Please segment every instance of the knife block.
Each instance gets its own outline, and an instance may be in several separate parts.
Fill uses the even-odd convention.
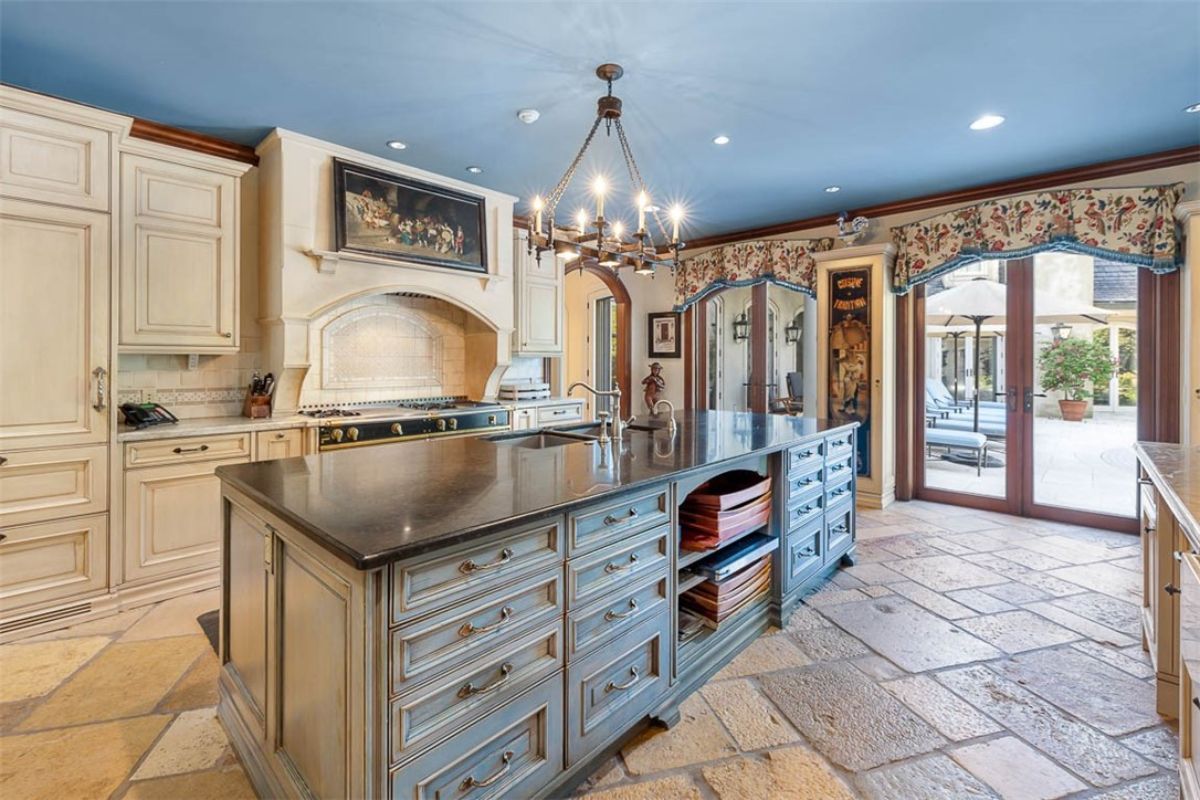
[[[272,414],[272,395],[252,395],[248,393],[245,399],[243,409],[243,416],[253,419],[269,418]]]

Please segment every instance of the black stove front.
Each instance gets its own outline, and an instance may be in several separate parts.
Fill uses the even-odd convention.
[[[395,419],[377,419],[346,421],[319,426],[319,449],[323,451],[441,436],[472,434],[506,430],[510,427],[509,411],[497,405],[488,405],[478,411],[469,411],[445,415],[413,416]]]

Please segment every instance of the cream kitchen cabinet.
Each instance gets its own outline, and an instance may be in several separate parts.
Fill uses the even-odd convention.
[[[125,152],[121,155],[120,274],[120,307],[119,348],[124,351],[209,353],[237,350],[239,342],[238,169],[225,172]]]
[[[110,202],[109,182],[110,142],[109,131],[4,106],[0,111],[0,196],[30,200],[98,211],[108,211]]]
[[[255,433],[254,461],[266,461],[284,458],[298,457],[305,455],[305,428],[292,428],[284,430],[259,431]]]
[[[161,449],[176,456],[174,460],[165,457],[152,466],[126,469],[124,482],[124,566],[126,583],[217,567],[219,562],[221,521],[220,483],[214,473],[217,466],[249,462],[250,434],[241,434],[242,445],[238,448],[244,455],[221,458],[228,437],[192,437],[154,442]],[[144,445],[126,444],[127,463],[133,449]]]
[[[0,382],[4,386],[0,404],[0,455],[21,448],[74,446],[107,442],[109,435],[109,400],[111,380],[109,333],[110,282],[109,215],[101,213],[18,200],[0,199],[0,332]]]
[[[52,448],[18,451],[0,457],[0,528],[66,517],[103,512],[108,509],[108,448],[103,444],[78,447]]]
[[[543,253],[539,261],[536,254],[527,252],[528,235],[527,231],[514,231],[515,326],[512,353],[519,356],[561,356],[563,352],[564,330],[564,293],[563,270],[553,253]]]
[[[25,609],[68,600],[84,601],[89,597],[103,593],[108,581],[108,514],[103,513],[55,520],[16,527],[5,527],[0,534],[0,613],[5,615]]]

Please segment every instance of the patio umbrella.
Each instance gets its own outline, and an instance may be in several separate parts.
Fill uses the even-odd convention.
[[[979,425],[979,389],[980,341],[983,324],[1000,325],[1006,323],[1008,292],[1007,285],[985,278],[976,278],[926,298],[926,324],[948,326],[970,322],[974,327],[974,373],[973,428],[977,433]],[[1108,312],[1086,303],[1073,303],[1056,295],[1046,294],[1035,299],[1035,322],[1095,323],[1104,324],[1109,316]]]
[[[959,352],[958,343],[962,337],[973,332],[973,325],[926,325],[926,338],[949,336],[954,339],[953,358],[953,396],[956,402],[959,396]],[[980,332],[993,333],[1004,335],[1007,328],[1003,325],[983,325]]]

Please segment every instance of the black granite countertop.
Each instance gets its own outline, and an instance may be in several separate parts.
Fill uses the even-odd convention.
[[[664,431],[627,431],[618,457],[596,444],[578,443],[538,450],[476,437],[433,439],[342,450],[305,457],[219,467],[217,475],[355,567],[367,569],[558,512],[603,496],[753,454],[771,452],[847,426],[814,419],[723,411],[677,412],[678,432],[673,439]]]

